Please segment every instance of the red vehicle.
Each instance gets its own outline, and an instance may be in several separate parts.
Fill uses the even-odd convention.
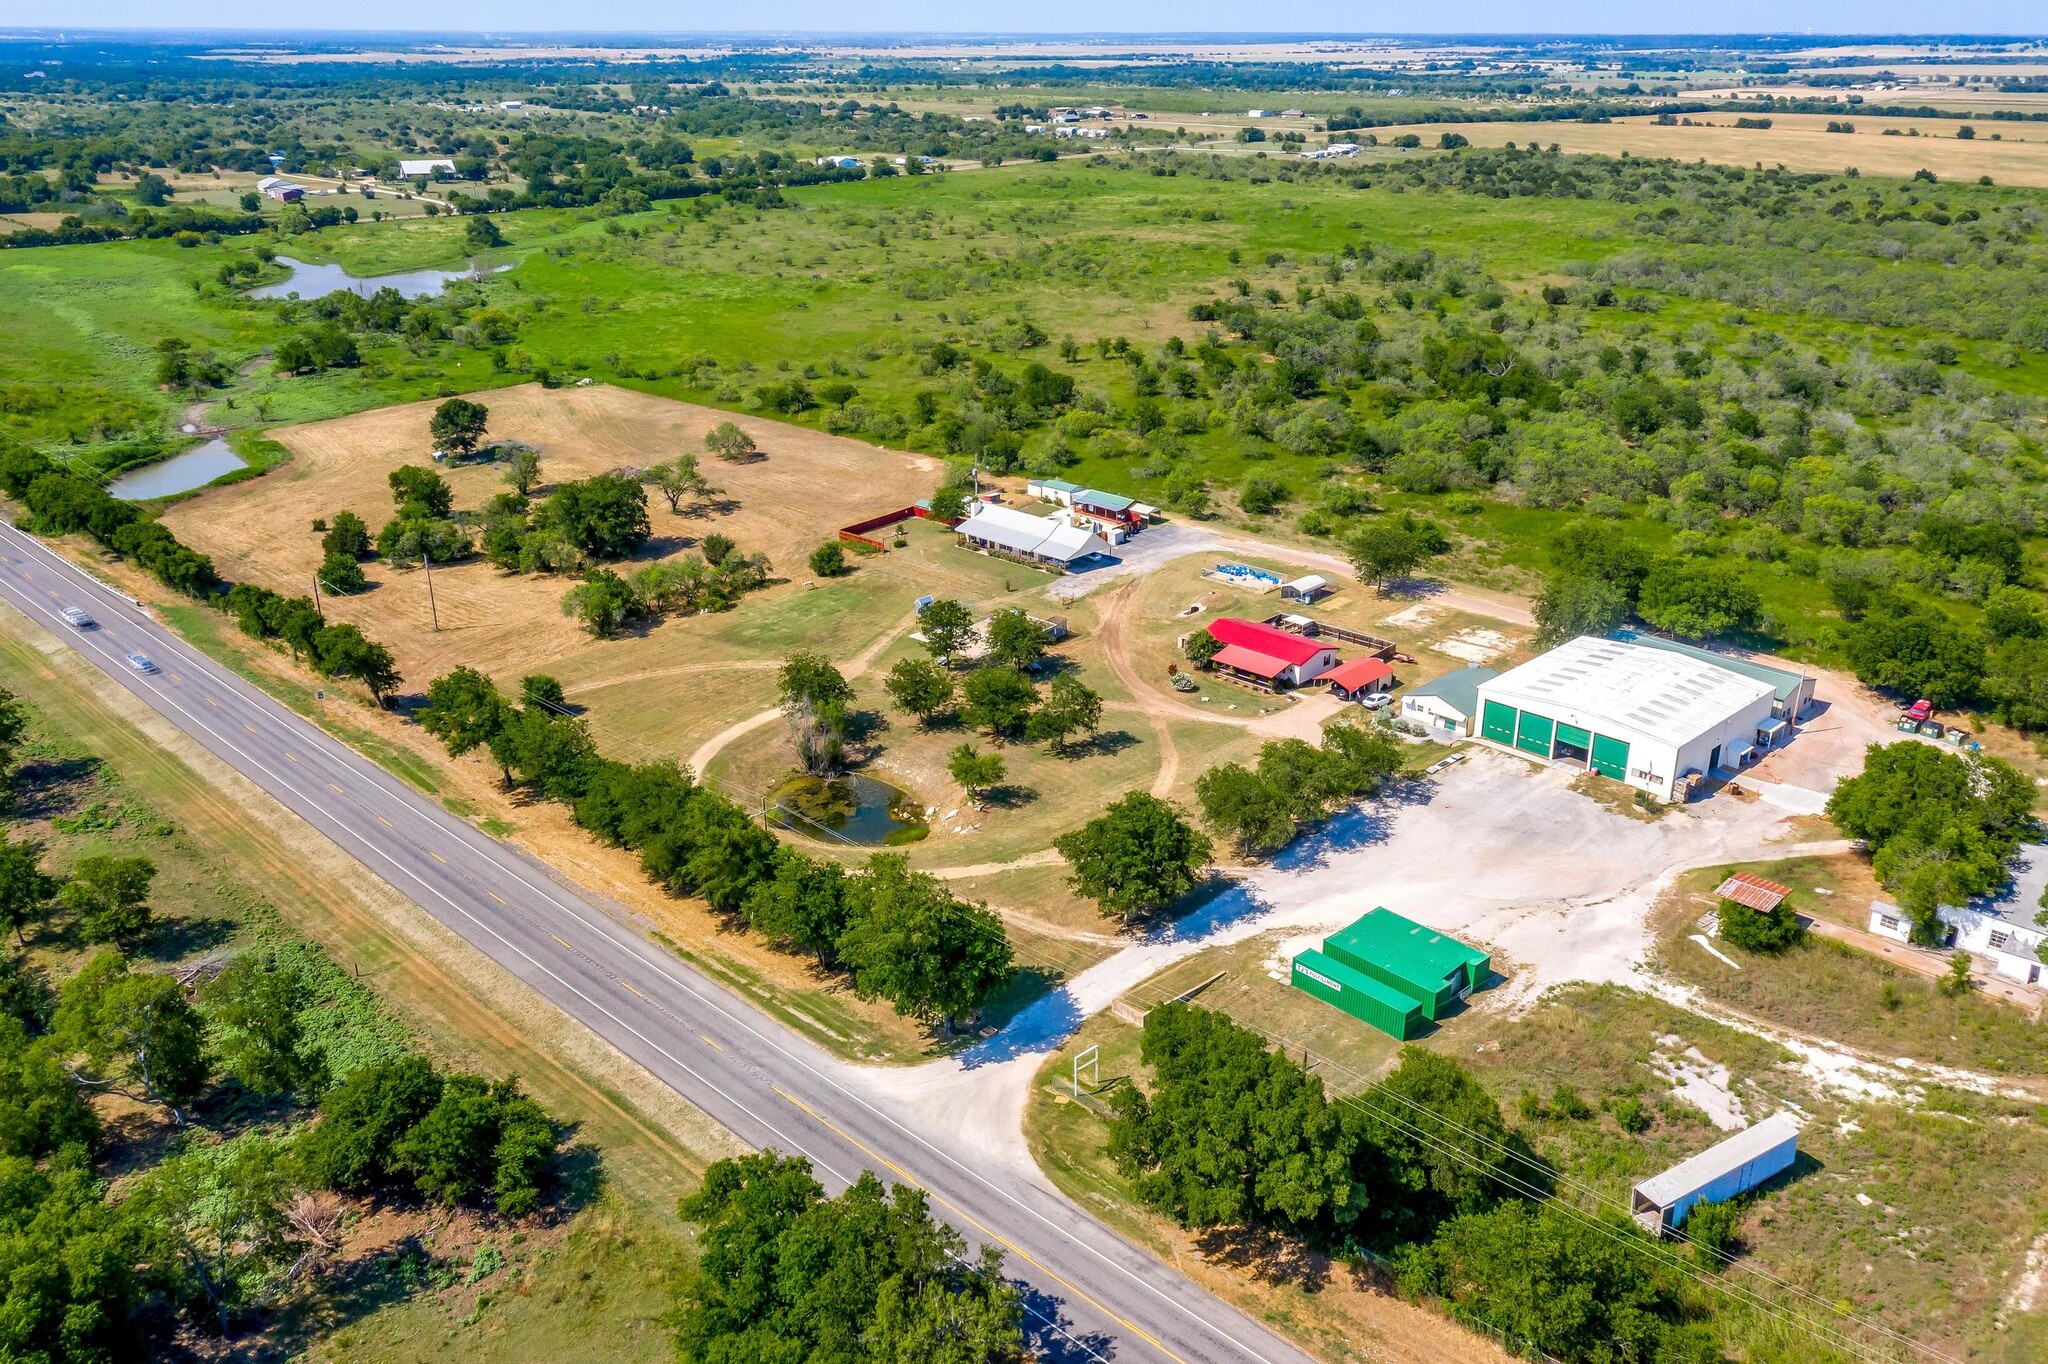
[[[1932,706],[1928,700],[1923,698],[1915,701],[1911,706],[1906,708],[1905,715],[1910,719],[1916,722],[1924,722],[1931,716]]]

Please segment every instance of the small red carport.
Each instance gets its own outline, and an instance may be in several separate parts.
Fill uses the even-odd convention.
[[[1386,689],[1393,679],[1393,668],[1383,660],[1367,657],[1345,662],[1323,674],[1319,680],[1327,681],[1335,694],[1345,700],[1356,700],[1368,694]]]

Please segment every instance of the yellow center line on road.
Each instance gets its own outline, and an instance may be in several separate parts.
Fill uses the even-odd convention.
[[[387,827],[396,829],[389,819],[380,814],[376,818]]]
[[[721,1045],[707,1035],[700,1033],[699,1038],[715,1050],[722,1052],[725,1050]]]
[[[645,999],[645,996],[629,982],[622,980],[619,982],[625,989],[632,993],[637,997]]]
[[[330,781],[327,785],[338,794],[346,794],[345,790],[337,784]]]
[[[573,947],[565,940],[556,935],[551,933],[549,936],[566,950],[574,951]]]
[[[213,697],[209,696],[204,698],[207,704],[216,708],[219,708],[219,703]]]
[[[509,904],[504,899],[495,892],[487,890],[487,893],[493,900],[502,905]]]
[[[255,729],[244,721],[243,727],[246,731],[252,734],[256,733]]]
[[[428,855],[443,865],[447,865],[446,860],[437,853],[430,850]]]
[[[297,756],[289,751],[286,751],[285,755],[288,761],[290,761],[296,764],[300,761]]]
[[[181,679],[179,675],[175,673],[168,674],[173,682],[181,682]]]
[[[886,1167],[904,1183],[920,1190],[981,1234],[1032,1266],[1077,1298],[1087,1303],[1152,1346],[1176,1364],[1188,1363],[1145,1329],[1115,1313],[1012,1242],[989,1229],[963,1210],[922,1184],[894,1163],[881,1156],[820,1114],[808,1104],[776,1086],[770,1086],[774,1092],[869,1159]]]

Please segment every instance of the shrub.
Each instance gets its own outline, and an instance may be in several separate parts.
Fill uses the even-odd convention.
[[[1762,912],[1731,900],[1723,900],[1719,908],[1719,933],[1723,940],[1747,951],[1763,954],[1778,954],[1800,942],[1805,938],[1806,929],[1789,903],[1781,903],[1770,912]]]
[[[1691,1245],[1695,1261],[1703,1268],[1718,1270],[1725,1266],[1737,1242],[1737,1230],[1742,1215],[1738,1204],[1724,1201],[1698,1203],[1692,1207],[1682,1228],[1682,1235]]]
[[[839,544],[828,542],[817,547],[809,556],[808,565],[813,574],[826,578],[839,576],[849,571],[845,552]]]

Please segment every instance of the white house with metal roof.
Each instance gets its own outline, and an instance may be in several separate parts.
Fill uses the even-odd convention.
[[[1769,681],[1726,668],[1702,656],[1625,640],[1582,636],[1479,685],[1479,738],[1531,757],[1581,766],[1667,800],[1684,799],[1695,782],[1720,771],[1737,771],[1790,733],[1777,721],[1778,689]]]
[[[982,502],[955,529],[969,546],[1063,569],[1090,557],[1110,554],[1111,543],[1100,534],[1058,518],[1037,516]]]
[[[1469,736],[1473,731],[1473,720],[1478,711],[1478,694],[1481,686],[1499,675],[1497,670],[1476,665],[1465,667],[1404,692],[1400,712],[1403,718],[1428,727],[1434,732],[1449,737]]]
[[[1940,905],[1936,914],[1948,930],[1944,946],[1962,949],[1987,960],[1996,975],[2023,985],[2040,986],[2048,975],[2041,953],[2048,942],[2048,929],[2034,921],[2048,894],[2048,844],[2023,844],[2011,867],[2011,880],[1995,894],[1979,897],[1966,906]],[[1904,943],[1911,941],[1911,922],[1899,907],[1884,901],[1872,901],[1867,925],[1872,933]]]

